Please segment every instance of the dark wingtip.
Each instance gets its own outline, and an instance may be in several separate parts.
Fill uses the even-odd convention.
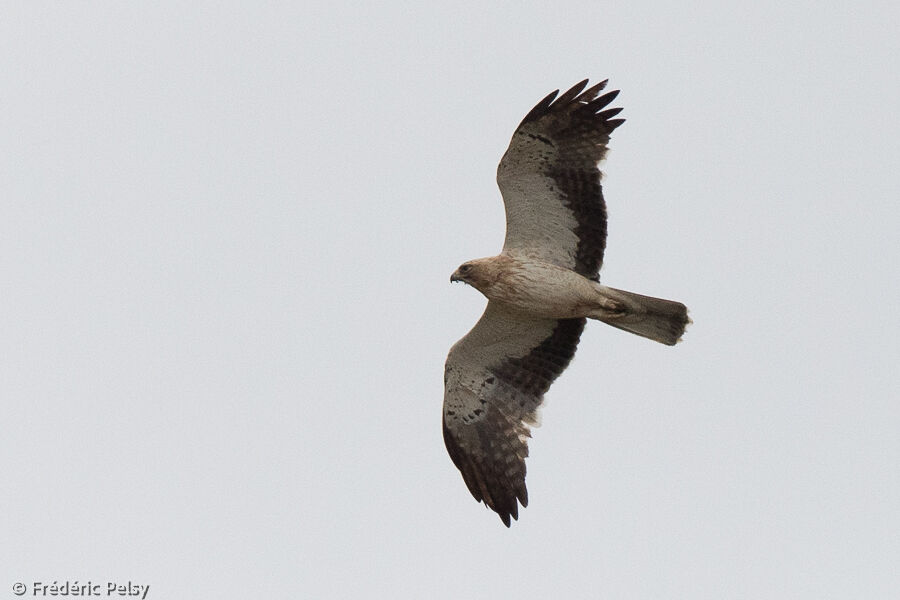
[[[556,100],[555,104],[561,106],[568,104],[581,94],[582,91],[586,86],[589,80],[585,78],[584,80],[574,85]]]
[[[559,88],[546,96],[532,108],[529,112],[523,119],[520,124],[521,125],[530,121],[536,120],[548,112],[549,108],[558,94],[559,94]]]
[[[501,520],[507,528],[511,528],[511,523],[513,520],[518,521],[518,513],[517,506],[514,502],[513,507],[510,511],[495,511],[498,515]]]
[[[608,81],[609,80],[604,80],[583,91],[575,100],[581,103],[588,103],[596,97],[598,93],[604,89]]]
[[[589,79],[585,79],[575,84],[560,96],[558,89],[550,93],[532,108],[520,123],[519,127],[530,122],[537,121],[549,113],[559,111],[573,111],[580,115],[600,115],[601,119],[610,125],[610,131],[623,123],[624,119],[614,120],[606,120],[618,113],[622,109],[609,109],[599,113],[619,95],[619,90],[612,90],[601,96],[597,94],[607,86],[608,78],[586,89]]]
[[[608,120],[612,117],[620,113],[624,109],[621,107],[615,107],[617,108],[608,109],[595,114],[600,118],[604,120]]]
[[[587,106],[588,109],[595,112],[611,103],[619,94],[621,90],[613,90],[598,97],[590,102]]]

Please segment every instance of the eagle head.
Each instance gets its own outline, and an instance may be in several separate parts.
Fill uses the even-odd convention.
[[[455,272],[451,275],[450,280],[452,282],[460,282],[469,283],[469,277],[471,277],[473,273],[473,265],[469,261],[459,266]]]
[[[474,287],[483,293],[487,289],[491,287],[498,277],[498,267],[494,257],[473,260],[463,263],[450,277],[450,282],[464,282]]]

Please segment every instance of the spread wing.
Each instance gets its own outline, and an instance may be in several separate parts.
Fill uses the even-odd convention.
[[[603,109],[617,96],[618,90],[598,96],[606,81],[586,89],[586,79],[557,98],[558,90],[547,96],[529,112],[518,127],[498,167],[497,180],[504,200],[507,224],[504,251],[515,250],[526,251],[533,256],[573,270],[589,278],[597,279],[604,253],[606,238],[606,209],[601,187],[601,173],[597,164],[606,155],[610,133],[625,120],[613,118],[622,108]]]
[[[527,507],[526,473],[525,460],[528,454],[527,439],[530,435],[529,425],[536,425],[538,408],[545,392],[571,361],[585,323],[584,319],[553,320],[527,317],[512,312],[490,301],[483,315],[473,329],[452,347],[445,365],[445,392],[443,410],[443,432],[445,444],[452,460],[460,471],[472,495],[496,512],[507,526],[518,517],[517,501]]]

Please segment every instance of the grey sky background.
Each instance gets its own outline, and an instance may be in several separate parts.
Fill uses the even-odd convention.
[[[260,4],[103,2],[7,4],[0,25],[0,513],[0,598],[11,597],[15,581],[128,581],[151,585],[151,598],[897,598],[900,592],[900,387],[898,383],[900,87],[897,3],[644,3]],[[470,497],[441,440],[442,369],[446,351],[476,322],[485,302],[475,290],[447,282],[459,262],[499,251],[505,223],[494,170],[517,122],[544,94],[586,78],[609,79],[628,122],[615,132],[605,167],[610,234],[602,280],[612,286],[684,301],[695,319],[682,344],[671,349],[592,322],[569,369],[550,391],[528,460],[530,504],[510,530]]]

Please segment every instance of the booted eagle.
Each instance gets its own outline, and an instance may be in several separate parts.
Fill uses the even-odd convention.
[[[446,361],[444,378],[443,433],[446,448],[473,496],[498,514],[505,525],[518,518],[518,505],[527,506],[526,473],[527,441],[545,392],[571,361],[588,318],[667,345],[678,343],[689,321],[686,307],[681,303],[636,294],[600,285],[598,275],[605,249],[607,221],[598,163],[604,158],[611,133],[625,121],[616,117],[622,108],[606,108],[618,94],[618,90],[599,95],[607,81],[588,87],[585,79],[558,97],[559,89],[541,100],[519,124],[499,165],[496,178],[505,204],[507,230],[500,255],[463,262],[450,279],[470,284],[488,298],[487,308],[473,329],[453,346]]]

